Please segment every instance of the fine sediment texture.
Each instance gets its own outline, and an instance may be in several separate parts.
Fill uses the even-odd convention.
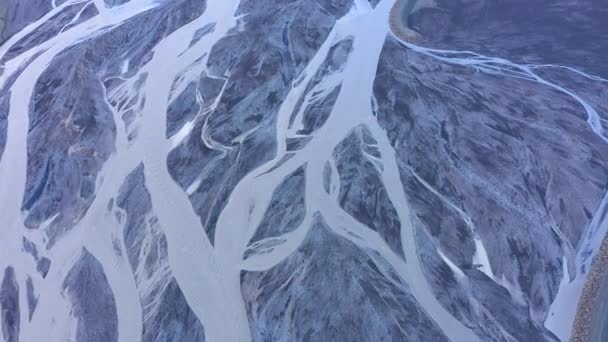
[[[498,335],[491,321],[481,323],[476,329],[485,330],[494,340],[508,339],[505,333],[518,340],[568,340],[581,288],[599,244],[606,231],[606,171],[592,175],[594,167],[580,165],[580,175],[598,180],[594,190],[574,196],[582,199],[592,194],[593,199],[577,209],[574,202],[566,200],[552,183],[558,178],[564,179],[564,183],[577,182],[590,184],[574,174],[556,172],[544,161],[561,159],[563,155],[550,157],[542,146],[552,146],[553,152],[569,150],[574,145],[561,139],[577,136],[572,126],[556,136],[546,130],[569,107],[575,112],[584,109],[584,118],[595,135],[601,155],[594,155],[595,146],[588,151],[590,159],[605,165],[606,129],[606,107],[595,100],[593,93],[606,93],[606,78],[563,65],[517,63],[518,60],[552,60],[573,61],[565,54],[556,56],[546,49],[520,50],[508,31],[517,31],[517,26],[480,28],[486,35],[479,35],[458,24],[474,18],[477,11],[497,21],[515,20],[517,2],[505,7],[491,2],[450,3],[438,0],[439,8],[415,12],[406,21],[403,1],[395,4],[391,13],[391,28],[398,41],[391,50],[386,66],[392,72],[379,72],[378,88],[382,88],[392,106],[385,112],[401,111],[409,129],[404,134],[396,129],[392,139],[404,140],[408,150],[403,162],[413,178],[409,194],[415,194],[420,219],[432,237],[438,234],[439,256],[452,272],[468,279],[470,285],[480,286],[497,285],[508,292],[510,299],[504,300],[499,295],[483,298],[494,304],[481,304],[491,311],[500,306],[503,313],[521,311],[509,319],[503,318]],[[525,173],[512,172],[500,181],[488,183],[477,181],[498,175],[511,168],[487,155],[492,150],[477,149],[488,141],[497,138],[505,148],[530,152],[528,156],[507,152],[520,165],[526,164]],[[437,292],[452,297],[461,297],[468,287],[444,275],[433,277]],[[476,277],[467,264],[468,244],[446,236],[450,235],[471,236],[475,244],[473,261],[491,281]],[[551,100],[537,104],[529,97],[518,110],[510,105],[518,92],[505,93],[504,89],[526,89],[527,94]],[[526,195],[518,197],[517,183],[523,188],[536,187],[540,202]],[[592,313],[592,333],[601,332],[604,315]],[[461,156],[468,154],[462,148],[476,149],[480,164],[470,167],[477,162]],[[502,214],[505,205],[522,214],[519,218]],[[412,24],[423,33],[413,40],[408,32]],[[467,194],[467,183],[478,184],[477,195]],[[566,45],[571,41],[547,35],[542,37]],[[458,96],[467,96],[473,88],[475,95],[459,105]],[[525,315],[527,311],[535,328],[518,319]],[[486,127],[499,128],[502,133],[483,133]],[[427,260],[429,269],[437,268],[436,262],[428,255]],[[554,24],[548,21],[538,26],[543,32]],[[449,85],[433,93],[430,89],[437,89],[437,81]],[[518,235],[527,233],[537,237],[521,240]],[[417,74],[408,81],[402,80],[404,73]],[[431,202],[438,207],[432,212],[426,211]],[[509,260],[516,260],[519,270],[509,265]],[[420,149],[433,158],[417,156]],[[458,41],[449,33],[452,28],[458,33]],[[480,171],[487,167],[489,172],[479,179]],[[457,314],[468,316],[469,312],[452,309]],[[522,31],[529,29],[528,23],[522,20]],[[437,119],[419,119],[422,113]],[[382,97],[376,95],[382,113]],[[552,107],[558,102],[565,104],[559,109]],[[391,77],[399,86],[389,86]],[[567,220],[574,224],[568,228],[563,224]],[[466,41],[469,49],[458,48]],[[492,105],[485,102],[488,96],[492,98]],[[446,72],[459,77],[445,77]],[[506,85],[512,82],[520,85],[514,87]],[[466,203],[477,196],[476,203]],[[606,44],[599,44],[598,49],[606,48]],[[457,11],[460,5],[468,11]],[[463,138],[473,142],[463,144]],[[475,120],[477,113],[485,113]],[[491,90],[496,85],[501,91]],[[574,234],[573,227],[581,230]],[[503,241],[510,247],[499,244]]]
[[[1,342],[180,341],[186,342],[349,341],[459,342],[502,341],[567,342],[579,295],[593,259],[605,260],[605,246],[595,258],[608,227],[608,72],[602,57],[608,54],[608,43],[596,36],[604,27],[608,3],[596,0],[280,0],[0,0],[0,278]],[[599,303],[602,273],[595,266],[581,301]],[[583,327],[593,327],[599,308],[583,305]],[[593,37],[592,44],[572,37]]]

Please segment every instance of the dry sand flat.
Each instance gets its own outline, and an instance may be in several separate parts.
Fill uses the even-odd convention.
[[[602,296],[602,291],[605,291],[608,286],[608,271],[606,268],[608,261],[608,237],[603,242],[593,263],[592,268],[587,278],[583,291],[579,300],[577,312],[573,326],[571,338],[571,342],[595,342],[599,340],[606,318],[606,296]]]

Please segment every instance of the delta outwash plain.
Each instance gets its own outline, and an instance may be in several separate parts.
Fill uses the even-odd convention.
[[[382,342],[608,342],[608,63],[608,1],[599,0],[1,0],[0,9],[0,342],[249,342]]]

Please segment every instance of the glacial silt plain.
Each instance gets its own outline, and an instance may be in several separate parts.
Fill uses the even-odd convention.
[[[608,187],[608,2],[599,0],[3,0],[0,11],[0,342],[265,341],[506,341],[601,341],[606,331],[607,269]]]

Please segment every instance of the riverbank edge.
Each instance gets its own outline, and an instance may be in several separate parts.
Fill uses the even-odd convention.
[[[594,313],[594,303],[599,296],[599,288],[607,271],[606,267],[608,264],[608,237],[604,237],[586,280],[580,297],[578,301],[576,315],[573,324],[570,342],[586,342],[588,335],[592,316]]]
[[[390,11],[389,18],[389,25],[392,32],[400,39],[407,41],[414,41],[419,39],[420,35],[415,31],[407,27],[404,23],[402,16],[402,12],[407,4],[408,0],[396,0]]]

